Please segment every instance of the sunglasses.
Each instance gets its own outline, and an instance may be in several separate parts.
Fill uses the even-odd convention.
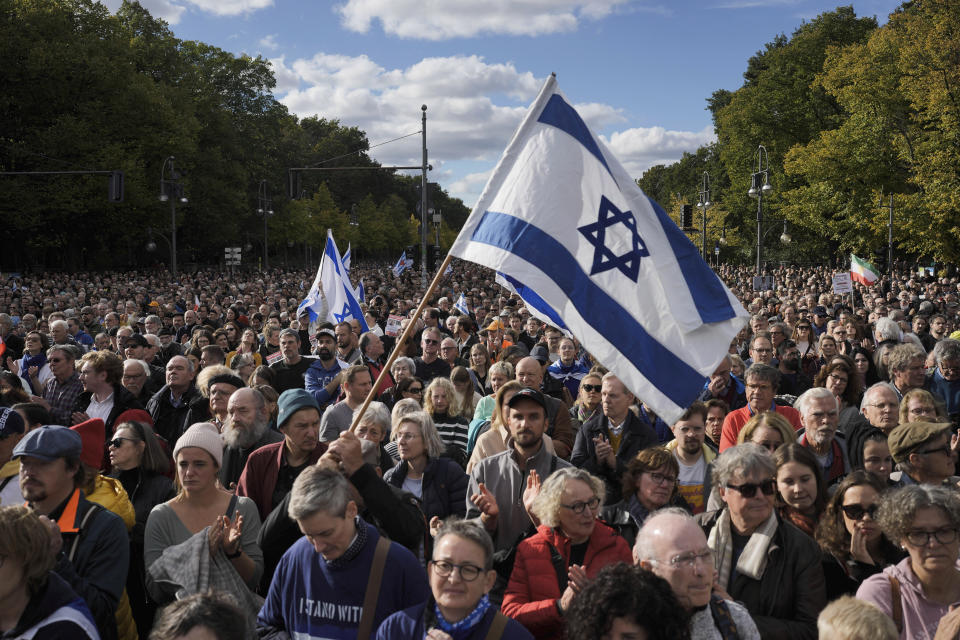
[[[865,508],[858,504],[842,505],[841,508],[845,515],[852,520],[861,520],[867,513],[872,519],[876,519],[876,513],[878,509],[878,504],[875,503],[866,508]]]
[[[601,385],[596,385],[584,384],[580,387],[587,392],[601,392]]]
[[[428,344],[433,345],[439,344],[439,341],[437,340],[425,338],[424,337],[423,342],[424,344]]]
[[[726,484],[726,488],[734,490],[741,494],[745,498],[752,498],[756,496],[758,490],[762,491],[763,494],[769,496],[774,494],[776,490],[776,484],[772,478],[761,483],[745,483],[740,485]]]
[[[423,389],[419,387],[417,388],[409,388],[405,391],[408,393],[422,393]]]
[[[117,437],[109,441],[109,446],[114,448],[118,448],[122,447],[124,440],[134,442],[134,440],[130,438]]]

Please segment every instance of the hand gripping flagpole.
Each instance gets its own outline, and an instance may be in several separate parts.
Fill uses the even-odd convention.
[[[390,369],[402,350],[414,329],[416,322],[411,320],[401,335],[396,344],[390,356],[385,364],[360,408],[355,414],[350,430],[355,430],[370,403],[374,398],[381,383],[389,373]],[[452,256],[448,253],[436,272],[431,284],[424,294],[413,318],[420,318],[428,300],[438,285],[446,269],[452,260]]]

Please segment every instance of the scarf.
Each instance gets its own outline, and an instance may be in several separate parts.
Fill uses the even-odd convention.
[[[751,536],[739,557],[736,567],[737,572],[755,580],[761,579],[766,567],[768,550],[778,525],[777,515],[773,510],[768,518]],[[718,582],[723,588],[728,589],[732,566],[733,537],[729,509],[723,509],[708,537],[708,545],[714,552],[717,564]]]
[[[649,510],[642,505],[636,495],[635,493],[629,497],[626,507],[629,513],[634,519],[638,523],[638,527],[641,527],[649,515],[650,514]]]
[[[327,566],[333,569],[345,569],[350,563],[360,552],[367,543],[368,535],[366,524],[359,516],[356,516],[354,522],[357,534],[355,539],[341,556],[333,560],[326,561]]]
[[[436,617],[437,625],[442,631],[452,636],[454,640],[461,640],[468,637],[476,625],[480,623],[489,608],[492,606],[488,594],[484,594],[475,608],[468,615],[458,622],[452,623],[445,620],[440,610],[438,605],[434,604],[434,612]]]
[[[578,403],[574,406],[576,406],[576,417],[582,425],[584,423],[592,417],[597,414],[597,412],[600,408],[599,404],[592,410],[587,409],[584,405]]]
[[[816,526],[816,521],[812,518],[807,516],[795,509],[789,506],[780,507],[780,515],[788,520],[792,524],[812,538],[813,538]]]
[[[29,368],[35,366],[38,368],[38,374],[47,363],[46,353],[42,352],[37,355],[30,355],[25,351],[23,354],[20,366],[20,376],[30,384]]]

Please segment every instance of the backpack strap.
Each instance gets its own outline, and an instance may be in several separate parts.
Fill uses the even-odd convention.
[[[556,574],[561,595],[565,590],[568,583],[568,569],[567,564],[554,545],[548,543],[550,551],[551,564],[552,564]]]
[[[891,593],[891,602],[892,618],[897,629],[898,633],[902,634],[903,630],[903,612],[901,592],[901,586],[899,580],[892,575],[887,574],[890,583]]]
[[[369,638],[373,629],[374,616],[382,581],[386,560],[391,542],[381,534],[376,546],[365,593],[361,617],[358,627],[357,638]]]
[[[98,504],[94,503],[90,503],[90,507],[84,515],[79,526],[78,531],[72,542],[69,553],[67,555],[67,559],[72,563],[74,559],[80,540],[86,532],[86,525],[104,508]]]
[[[506,627],[508,620],[507,616],[498,611],[497,611],[485,637],[485,640],[500,640]]]
[[[225,515],[228,519],[232,519],[238,503],[238,499],[236,495],[232,495]]]

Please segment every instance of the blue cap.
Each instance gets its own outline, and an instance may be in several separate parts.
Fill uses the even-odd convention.
[[[12,455],[14,459],[24,456],[37,458],[48,462],[60,458],[79,458],[82,451],[82,439],[78,433],[64,426],[52,425],[46,425],[31,431],[19,441],[13,450]]]
[[[319,413],[320,407],[312,393],[300,388],[285,390],[278,398],[278,413],[277,424],[279,428],[297,411],[304,408],[315,408]]]
[[[10,436],[24,433],[25,429],[25,424],[21,415],[12,409],[8,408],[0,408],[0,438],[4,438]]]

